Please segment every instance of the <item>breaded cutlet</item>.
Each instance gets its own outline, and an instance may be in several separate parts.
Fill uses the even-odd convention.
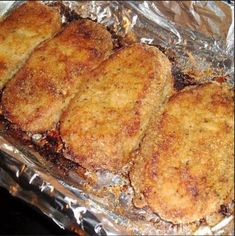
[[[43,4],[34,1],[23,4],[17,8],[8,16],[0,23],[0,89],[2,89],[5,85],[13,76],[19,69],[24,63],[31,53],[35,47],[45,40],[49,39],[56,33],[60,30],[61,26],[61,21],[59,12],[56,10]]]
[[[140,142],[148,125],[154,110],[157,109],[172,92],[173,84],[171,73],[171,65],[166,56],[155,47],[139,44],[133,44],[118,51],[105,61],[96,69],[86,75],[89,79],[71,102],[63,114],[60,123],[60,133],[66,147],[65,156],[78,163],[85,168],[92,170],[105,169],[116,172],[120,172],[129,161],[131,152],[138,148]]]
[[[137,161],[130,174],[131,183],[135,190],[136,196],[134,202],[137,207],[142,207],[146,204],[163,219],[175,223],[189,223],[200,219],[218,210],[220,205],[231,202],[234,197],[234,102],[233,100],[234,94],[232,89],[226,86],[215,83],[210,83],[185,89],[171,97],[162,112],[161,119],[158,114],[151,124],[141,145],[140,153],[136,159]]]
[[[111,34],[101,25],[89,20],[78,20],[70,23],[65,27],[63,31],[58,34],[52,39],[43,44],[34,51],[26,63],[22,68],[7,85],[3,93],[2,101],[4,114],[7,119],[20,127],[23,131],[38,132],[44,132],[55,127],[63,110],[68,104],[70,100],[75,94],[81,83],[81,75],[95,68],[107,57],[112,53],[112,41]]]

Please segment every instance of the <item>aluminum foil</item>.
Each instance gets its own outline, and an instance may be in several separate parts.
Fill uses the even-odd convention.
[[[22,199],[35,206],[62,228],[66,228],[79,233],[81,228],[89,235],[128,235],[132,234],[141,235],[193,235],[226,235],[234,233],[233,216],[233,203],[227,206],[222,206],[220,211],[192,224],[174,225],[169,222],[162,221],[158,215],[154,214],[148,209],[135,209],[132,204],[133,191],[127,178],[107,172],[90,173],[65,161],[59,164],[53,160],[46,154],[40,155],[32,144],[39,145],[42,140],[46,139],[48,134],[26,134],[31,144],[21,142],[19,138],[13,137],[4,125],[6,121],[2,117],[0,128],[0,185],[8,189],[10,193]],[[173,63],[175,71],[188,75],[197,83],[221,77],[226,77],[229,83],[234,84],[234,4],[219,1],[129,1],[41,1],[44,3],[60,9],[63,22],[65,23],[77,16],[94,20],[106,26],[113,34],[116,48],[135,41],[157,46],[163,50]],[[0,1],[0,20],[4,18],[10,11],[23,2],[16,1]],[[60,165],[70,167],[65,172]]]

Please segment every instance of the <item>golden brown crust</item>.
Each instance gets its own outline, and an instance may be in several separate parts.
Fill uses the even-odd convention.
[[[45,40],[51,37],[61,29],[61,23],[60,16],[59,12],[54,9],[42,4],[35,2],[27,2],[19,7],[10,14],[4,21],[0,22],[0,88],[1,90],[6,83],[16,72],[23,64],[35,47]]]
[[[160,215],[163,219],[177,223],[186,223],[195,221],[218,210],[219,205],[232,200],[234,191],[234,112],[233,93],[231,89],[215,83],[210,83],[182,91],[171,97],[165,109],[159,123],[159,119],[152,123],[142,144],[140,154],[142,163],[138,162],[130,175],[132,184],[138,194],[143,195],[146,201],[138,203],[141,207],[146,203],[152,210]]]
[[[107,30],[102,26],[89,20],[81,20],[73,22],[66,26],[64,30],[58,35],[37,48],[23,67],[8,84],[3,93],[3,106],[5,116],[12,122],[20,126],[22,130],[34,132],[42,132],[53,128],[58,121],[62,110],[66,107],[70,100],[74,95],[81,82],[81,75],[99,65],[112,51],[112,41],[111,36]]]
[[[76,162],[89,169],[106,169],[117,172],[127,163],[130,158],[130,152],[137,148],[152,115],[152,111],[160,106],[165,97],[169,96],[172,90],[171,65],[167,58],[157,49],[149,46],[138,44],[124,48],[115,53],[98,68],[89,74],[90,80],[76,96],[72,101],[62,116],[60,129],[61,135],[67,147],[69,153],[68,158],[72,158]]]

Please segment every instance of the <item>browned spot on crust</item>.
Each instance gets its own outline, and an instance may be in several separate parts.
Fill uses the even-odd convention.
[[[7,68],[6,63],[3,62],[5,61],[0,61],[0,70],[3,70]]]

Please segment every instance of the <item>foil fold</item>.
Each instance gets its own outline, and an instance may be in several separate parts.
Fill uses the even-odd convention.
[[[178,70],[190,75],[197,81],[211,80],[219,76],[227,77],[229,83],[234,84],[234,3],[217,1],[81,1],[40,1],[53,7],[63,6],[83,18],[89,18],[107,26],[117,40],[117,46],[122,40],[130,37],[131,42],[135,41],[157,46],[166,49],[165,52],[169,58],[173,58],[174,67]],[[155,235],[172,234],[199,235],[206,234],[210,235],[233,234],[233,215],[225,216],[211,224],[202,224],[198,222],[192,225],[180,225],[174,226],[168,222],[162,222],[158,216],[144,209],[136,210],[130,207],[133,193],[130,187],[118,196],[118,201],[112,193],[104,198],[96,197],[79,187],[81,183],[87,182],[78,173],[72,172],[66,177],[50,167],[47,162],[43,162],[43,157],[33,152],[13,138],[6,135],[4,129],[0,127],[0,186],[5,187],[13,195],[20,198],[36,207],[62,228],[66,228],[78,233],[80,228],[90,235]],[[116,186],[128,184],[128,180],[108,173],[100,173],[98,177],[98,183],[93,190],[100,189],[109,185]],[[0,20],[16,7],[24,1],[0,1]],[[110,205],[121,204],[126,210],[124,216],[114,211]],[[69,20],[67,15],[61,12],[63,22],[65,23]],[[36,141],[41,138],[42,134],[36,134],[32,136]]]

